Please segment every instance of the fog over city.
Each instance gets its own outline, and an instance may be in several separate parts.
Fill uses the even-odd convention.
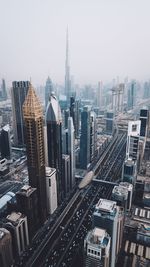
[[[53,82],[64,83],[65,61],[66,29],[68,24],[69,32],[69,45],[71,73],[74,75],[75,83],[97,83],[98,80],[109,81],[118,76],[122,79],[127,76],[130,78],[141,79],[149,79],[150,59],[150,55],[149,51],[150,43],[149,27],[150,23],[150,15],[149,17],[150,4],[150,0],[112,0],[114,1],[106,0],[62,0],[21,0],[0,0],[0,64],[0,72],[10,86],[12,80],[27,80],[31,76],[34,84],[39,84],[44,83],[48,75],[52,76]]]

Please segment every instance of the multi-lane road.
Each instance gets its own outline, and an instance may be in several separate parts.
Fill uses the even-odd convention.
[[[118,178],[123,162],[125,154],[125,146],[126,136],[122,134],[117,134],[112,145],[108,149],[106,155],[102,159],[97,166],[98,172],[96,168],[94,170],[95,174],[94,181],[89,185],[81,190],[78,189],[73,197],[69,202],[66,207],[53,225],[47,223],[45,227],[45,235],[39,241],[38,246],[35,242],[20,260],[16,266],[59,266],[72,266],[73,261],[76,254],[83,246],[83,241],[88,230],[91,229],[92,223],[92,215],[94,207],[100,198],[110,198],[111,194],[114,184],[101,182],[100,180],[110,181]]]

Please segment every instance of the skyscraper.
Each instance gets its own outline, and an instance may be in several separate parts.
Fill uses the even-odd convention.
[[[68,120],[68,129],[64,130],[63,135],[63,152],[64,154],[68,154],[70,157],[70,186],[69,190],[72,189],[75,184],[75,140],[74,129],[72,117],[69,117]]]
[[[21,212],[27,216],[28,225],[29,233],[29,238],[31,239],[33,237],[39,226],[38,207],[37,189],[32,187],[28,185],[24,185],[21,189],[21,190],[16,193],[17,204],[20,212]]]
[[[55,95],[51,94],[48,105],[46,113],[47,134],[48,150],[48,157],[49,167],[55,168],[57,171],[57,190],[58,202],[60,205],[62,198],[63,193],[62,190],[63,190],[62,185],[62,120],[60,107]]]
[[[19,212],[12,212],[11,214],[7,216],[7,221],[8,221],[5,225],[6,229],[9,230],[12,236],[12,241],[13,253],[15,257],[20,255],[25,249],[29,244],[29,240],[28,229],[27,217]]]
[[[18,81],[20,82],[14,81],[12,84],[11,94],[12,96],[12,101],[13,119],[13,123],[14,137],[14,141],[15,145],[24,146],[25,144],[25,130],[24,123],[23,114],[22,110],[23,104],[27,95],[29,87],[29,81]]]
[[[45,91],[45,110],[47,107],[47,103],[48,105],[49,98],[53,90],[53,85],[51,80],[50,77],[48,77],[46,82]]]
[[[93,214],[93,226],[96,227],[104,229],[106,229],[107,233],[110,235],[111,239],[111,246],[110,251],[111,249],[111,254],[110,267],[115,267],[116,254],[117,236],[118,217],[118,207],[116,206],[116,202],[104,199],[100,199],[96,206],[95,211]]]
[[[80,100],[76,100],[75,103],[75,138],[78,138],[79,136],[80,121],[80,113],[79,108],[80,110],[80,105],[81,101]]]
[[[140,128],[141,124],[140,120],[136,121],[129,121],[128,126],[127,144],[126,149],[126,158],[129,159],[129,158],[133,160],[137,160],[138,158],[138,148],[139,144]]]
[[[73,121],[74,129],[75,127],[75,97],[71,96],[73,97],[70,97],[70,116],[72,117]]]
[[[128,160],[127,158],[124,162],[122,170],[122,180],[125,182],[132,183],[130,184],[135,184],[137,176],[137,161],[135,161],[130,158]]]
[[[93,162],[95,160],[97,145],[97,129],[96,114],[94,111],[91,111],[90,114],[90,162]]]
[[[0,144],[1,156],[2,158],[6,158],[8,160],[12,159],[11,158],[12,151],[11,148],[10,134],[10,130],[9,125],[5,125],[2,129],[1,131],[0,138]]]
[[[106,132],[107,134],[111,134],[112,136],[114,129],[114,113],[112,112],[107,112],[106,115]]]
[[[31,84],[30,84],[27,96],[23,106],[23,114],[25,122],[26,138],[27,161],[29,177],[29,183],[33,188],[37,188],[38,204],[38,210],[40,222],[41,224],[45,222],[46,216],[46,179],[45,170],[44,147],[44,143],[43,120],[43,116],[42,107],[36,94]]]
[[[1,267],[5,267],[12,266],[13,261],[12,246],[12,238],[10,232],[4,228],[0,228],[0,265]]]
[[[70,171],[70,156],[68,155],[63,154],[62,157],[62,184],[64,197],[67,197],[67,194],[69,194],[71,185],[70,184],[70,179],[71,181],[70,176],[71,172]]]
[[[100,108],[98,109],[102,109],[102,82],[98,82],[97,93],[96,95],[97,99],[96,98],[97,106]]]
[[[135,102],[136,98],[135,100],[136,94],[136,82],[134,81],[133,80],[129,86],[128,90],[128,94],[127,105],[129,110],[134,108],[135,104],[136,100]]]
[[[89,231],[85,239],[84,240],[84,259],[85,257],[84,264],[85,262],[84,266],[87,267],[109,267],[110,257],[110,250],[111,238],[108,234],[105,229],[97,228],[95,227],[93,230]]]
[[[140,118],[141,124],[140,133],[140,137],[146,137],[147,133],[148,123],[148,108],[142,108],[140,111]]]
[[[85,106],[83,111],[81,113],[81,128],[80,145],[80,168],[85,169],[87,169],[87,167],[90,162],[90,111],[88,107],[89,106]]]
[[[65,69],[65,96],[66,94],[68,104],[69,104],[71,93],[71,84],[70,73],[69,58],[69,46],[68,33],[68,29],[67,27],[66,38],[66,54]]]
[[[47,197],[46,195],[47,199],[47,208],[48,214],[53,214],[54,210],[55,211],[57,207],[57,193],[56,176],[56,169],[48,167],[46,167],[46,185]]]
[[[1,93],[1,99],[3,100],[7,100],[7,95],[6,84],[4,79],[2,79]]]

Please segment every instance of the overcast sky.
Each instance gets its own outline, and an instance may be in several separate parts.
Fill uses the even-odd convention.
[[[0,78],[4,77],[9,84],[14,80],[26,80],[31,77],[34,84],[43,84],[49,74],[54,82],[64,83],[65,61],[65,48],[66,28],[68,24],[69,30],[70,64],[72,73],[76,83],[97,83],[98,80],[108,81],[118,76],[122,79],[127,76],[130,78],[143,79],[150,79],[150,0],[0,0]]]

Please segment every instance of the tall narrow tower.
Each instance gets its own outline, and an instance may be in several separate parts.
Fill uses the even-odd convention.
[[[27,160],[29,177],[29,184],[33,187],[37,188],[38,204],[38,210],[39,214],[40,224],[44,223],[44,222],[46,218],[46,179],[45,170],[44,147],[44,143],[43,122],[43,118],[42,107],[36,94],[31,84],[30,84],[27,96],[23,105],[23,114],[25,123],[26,137]]]
[[[14,81],[12,84],[11,94],[12,100],[13,121],[14,137],[14,141],[15,145],[20,146],[24,146],[25,144],[25,127],[24,123],[23,114],[22,110],[23,104],[27,95],[29,87],[29,81]]]
[[[51,94],[49,103],[48,104],[46,112],[47,135],[48,153],[48,159],[49,167],[55,168],[57,171],[57,185],[58,203],[60,204],[63,197],[62,178],[62,120],[60,107],[58,102],[54,94]]]
[[[45,108],[46,110],[49,99],[50,96],[52,91],[53,91],[53,85],[51,80],[49,76],[48,77],[46,81],[45,92]]]
[[[71,86],[70,73],[69,58],[69,44],[68,33],[68,29],[67,27],[66,38],[66,54],[65,69],[65,96],[66,94],[68,104],[69,104],[71,93]]]

